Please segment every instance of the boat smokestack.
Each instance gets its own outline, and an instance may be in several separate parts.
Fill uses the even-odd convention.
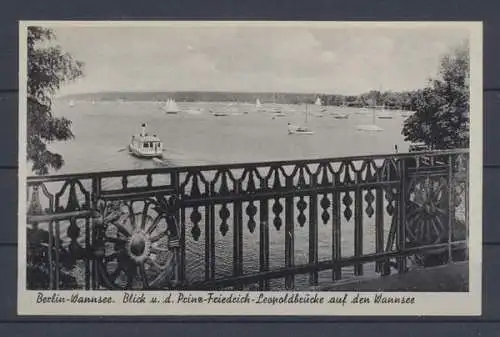
[[[141,135],[143,138],[146,134],[146,123],[142,123],[141,126]]]

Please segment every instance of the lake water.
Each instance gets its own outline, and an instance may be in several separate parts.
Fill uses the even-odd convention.
[[[258,112],[252,104],[236,104],[231,107],[236,114],[224,117],[215,117],[207,110],[224,111],[226,103],[178,103],[182,109],[204,109],[203,114],[191,114],[184,112],[174,115],[166,115],[157,102],[78,102],[71,108],[66,102],[59,101],[54,104],[54,115],[66,117],[73,121],[72,129],[76,138],[69,142],[52,144],[50,148],[63,155],[65,166],[56,173],[71,173],[114,170],[127,170],[159,167],[154,161],[135,158],[123,149],[127,146],[131,136],[139,132],[141,123],[147,123],[149,133],[159,135],[166,149],[164,156],[169,165],[175,166],[315,158],[393,153],[395,144],[402,153],[409,149],[400,133],[405,118],[395,111],[393,119],[377,119],[376,124],[383,128],[382,132],[364,132],[356,130],[356,125],[373,123],[372,111],[362,109],[331,107],[319,117],[319,107],[312,107],[307,123],[315,134],[306,136],[288,135],[286,123],[301,124],[305,121],[305,106],[282,105],[286,117],[273,119],[273,114],[269,112]],[[217,230],[216,241],[216,276],[222,276],[232,273],[232,227],[224,238]],[[187,277],[193,280],[203,277],[204,228],[203,220],[200,224],[202,235],[197,243],[189,238],[187,256]],[[252,235],[245,225],[244,230],[244,272],[258,271],[259,247],[259,232],[258,227]],[[270,243],[270,262],[272,268],[284,266],[284,225],[280,231],[271,226]],[[297,264],[307,263],[308,245],[308,226],[301,227],[297,224],[295,234],[295,260]],[[331,259],[331,226],[319,223],[319,259]],[[342,224],[342,256],[353,255],[354,220],[344,220]],[[364,253],[374,252],[374,216],[364,222]],[[349,119],[335,119],[329,114],[337,111],[348,112]],[[296,281],[298,289],[307,286],[307,276],[297,276]],[[331,281],[331,271],[320,272],[320,281]],[[343,268],[344,277],[352,276],[352,268]],[[366,265],[365,274],[374,274],[373,265]],[[279,288],[285,283],[278,279],[272,285]],[[188,236],[193,225],[187,224],[186,232]],[[388,229],[390,218],[386,217],[386,229]],[[258,215],[255,220],[259,223]]]
[[[314,106],[308,120],[308,126],[316,132],[311,136],[290,136],[287,131],[287,123],[298,124],[305,123],[305,106],[281,106],[287,117],[272,119],[273,114],[268,112],[259,112],[250,104],[233,105],[235,111],[243,112],[248,110],[249,114],[223,117],[215,117],[208,113],[198,115],[183,113],[168,115],[161,111],[159,103],[153,102],[104,102],[92,104],[88,102],[81,102],[71,108],[65,102],[55,102],[53,114],[65,116],[74,122],[72,128],[76,138],[70,142],[53,144],[51,148],[64,155],[65,165],[58,173],[68,173],[123,169],[135,169],[156,167],[153,161],[134,158],[125,151],[118,151],[127,146],[131,136],[139,132],[141,123],[147,123],[149,133],[158,135],[165,144],[166,151],[165,156],[172,165],[181,165],[279,160],[393,153],[394,145],[398,145],[399,151],[404,152],[409,148],[401,135],[402,124],[405,119],[395,112],[393,119],[377,119],[376,123],[385,130],[381,132],[364,132],[355,130],[357,125],[372,123],[372,111],[349,108],[329,108],[329,112],[345,111],[350,114],[350,119],[338,119],[328,116],[322,118],[314,117]],[[211,109],[219,112],[224,109],[224,105],[215,103],[178,103],[182,109],[194,108]]]

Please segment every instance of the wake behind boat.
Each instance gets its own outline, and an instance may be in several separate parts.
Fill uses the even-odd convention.
[[[140,158],[162,158],[163,154],[163,145],[160,139],[155,135],[149,135],[146,131],[146,125],[144,122],[141,126],[141,133],[137,135],[133,135],[130,142],[129,147],[129,152],[133,155]]]

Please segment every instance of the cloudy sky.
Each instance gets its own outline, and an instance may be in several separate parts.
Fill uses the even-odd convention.
[[[436,75],[440,56],[452,47],[468,38],[468,30],[457,26],[407,25],[352,26],[328,25],[265,26],[261,24],[245,25],[218,23],[201,26],[192,24],[140,27],[75,27],[70,26],[54,28],[58,43],[76,58],[86,63],[85,77],[63,88],[61,94],[107,91],[164,91],[187,90],[281,92],[298,92],[356,94],[373,89],[392,90],[402,90],[419,88],[425,85],[429,77]]]

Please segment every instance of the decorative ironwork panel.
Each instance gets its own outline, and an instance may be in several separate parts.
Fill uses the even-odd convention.
[[[77,269],[83,270],[76,282],[80,288],[139,289],[168,289],[181,287],[212,289],[239,287],[246,282],[265,290],[271,288],[271,279],[285,279],[284,286],[291,288],[298,286],[295,274],[308,274],[310,285],[316,286],[320,279],[318,271],[329,268],[333,281],[342,279],[343,268],[354,268],[355,275],[362,275],[364,263],[377,260],[375,271],[387,275],[397,253],[398,267],[403,266],[407,247],[428,247],[419,256],[428,254],[429,246],[447,244],[450,258],[457,258],[457,250],[452,245],[467,239],[468,223],[468,150],[276,162],[169,168],[42,177],[29,177],[27,186],[28,254],[32,266],[46,270],[47,280],[41,287],[55,289],[67,286],[66,277]],[[252,245],[258,248],[258,257],[249,256],[247,236],[252,237]],[[254,272],[247,273],[244,263],[255,263]],[[352,245],[352,256],[342,250],[349,241]],[[296,248],[307,256],[295,259]],[[191,276],[195,269],[201,272],[201,277]],[[235,275],[239,284],[229,282]],[[325,232],[331,243],[325,244]],[[372,254],[364,251],[373,246]]]

